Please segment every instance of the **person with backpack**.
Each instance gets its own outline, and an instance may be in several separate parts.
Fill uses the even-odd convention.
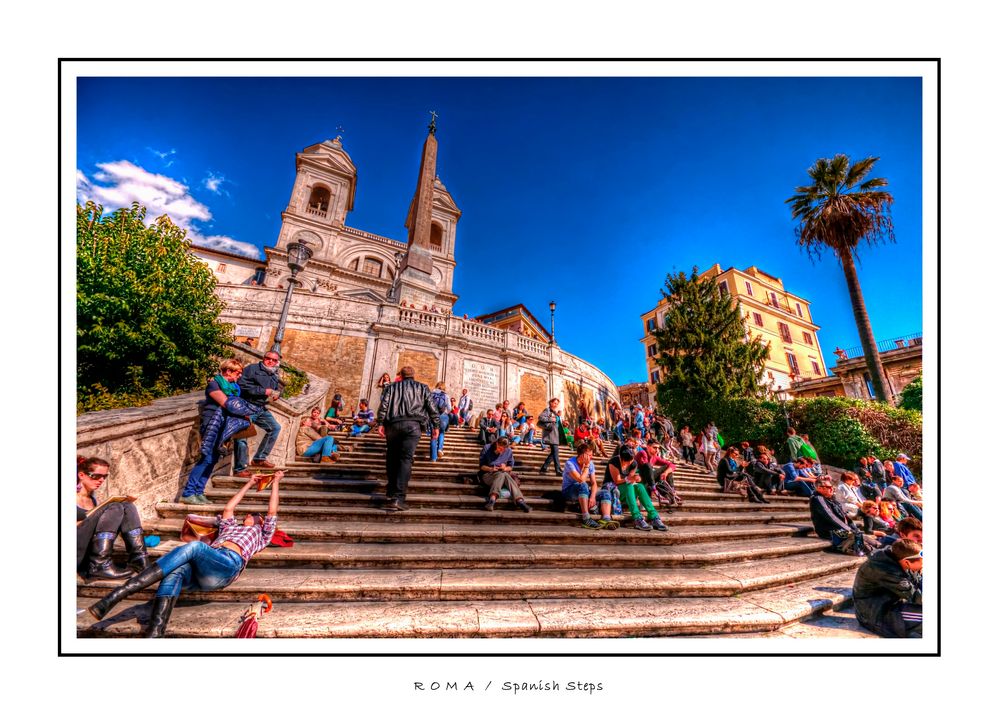
[[[473,406],[473,401],[471,397],[468,393],[468,388],[463,389],[457,405],[460,424],[464,425],[466,429],[471,429],[471,418]]]
[[[431,394],[431,401],[438,412],[437,426],[439,426],[438,436],[431,439],[430,447],[431,461],[435,462],[443,456],[444,437],[450,423],[449,413],[450,407],[450,399],[446,392],[446,386],[444,382],[438,382]],[[432,434],[435,424],[430,424],[428,434]]]
[[[922,546],[914,540],[902,538],[887,548],[877,551],[858,569],[853,586],[853,595],[857,621],[865,628],[883,637],[894,638],[922,636],[922,608],[921,575],[923,563]]]

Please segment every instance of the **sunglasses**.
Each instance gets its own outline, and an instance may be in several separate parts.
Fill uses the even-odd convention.
[[[94,479],[102,480],[108,477],[108,473],[85,473],[89,478]]]

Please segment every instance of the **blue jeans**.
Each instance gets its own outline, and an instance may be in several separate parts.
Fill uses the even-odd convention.
[[[281,430],[281,426],[268,410],[265,408],[250,418],[251,422],[262,428],[266,434],[258,446],[254,456],[254,460],[266,460],[271,451]],[[234,459],[234,471],[238,472],[247,468],[249,462],[248,457],[248,446],[246,440],[235,440]]]
[[[234,581],[241,573],[244,565],[243,559],[235,552],[225,548],[216,549],[200,541],[188,543],[174,549],[159,559],[156,564],[165,574],[157,590],[157,596],[176,597],[184,589],[191,591],[214,591],[224,588]]]
[[[369,432],[372,427],[368,424],[361,425],[353,425],[351,428],[351,436],[357,436]]]
[[[184,488],[182,496],[186,497],[201,494],[203,493],[207,483],[218,460],[218,453],[213,451],[211,455],[207,457],[203,455],[200,461],[194,466],[189,474],[187,482]]]
[[[303,454],[304,457],[311,457],[320,453],[322,457],[328,457],[333,453],[338,451],[333,436],[326,436],[315,441],[307,448]]]
[[[810,483],[798,480],[795,480],[790,482],[785,481],[785,488],[789,491],[796,495],[810,498],[814,491]]]
[[[432,426],[430,432],[431,439],[430,443],[431,461],[435,463],[438,459],[439,452],[443,450],[445,433],[448,428],[450,422],[448,413],[441,413],[438,420],[439,432],[438,438],[434,439],[432,435]]]

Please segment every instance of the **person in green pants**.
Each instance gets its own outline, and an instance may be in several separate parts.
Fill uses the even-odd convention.
[[[630,448],[626,447],[606,464],[604,485],[612,484],[618,489],[622,501],[632,515],[636,529],[647,531],[654,529],[658,531],[668,531],[667,527],[654,507],[651,499],[641,480],[634,454]],[[644,519],[638,506],[639,500],[652,525]]]

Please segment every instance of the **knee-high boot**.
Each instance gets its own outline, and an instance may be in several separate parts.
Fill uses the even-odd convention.
[[[89,553],[89,560],[85,575],[86,580],[105,579],[119,579],[128,577],[132,573],[127,569],[117,569],[111,559],[112,549],[116,534],[111,532],[99,532],[94,534],[91,543]]]
[[[123,538],[129,558],[128,564],[135,573],[140,573],[147,568],[150,564],[141,527],[122,534]]]
[[[164,574],[159,566],[154,564],[112,591],[106,596],[88,608],[89,613],[98,620],[102,620],[113,606],[125,598],[161,580]]]
[[[147,630],[143,636],[147,638],[158,638],[163,637],[174,606],[179,597],[175,596],[157,596],[154,600]]]

